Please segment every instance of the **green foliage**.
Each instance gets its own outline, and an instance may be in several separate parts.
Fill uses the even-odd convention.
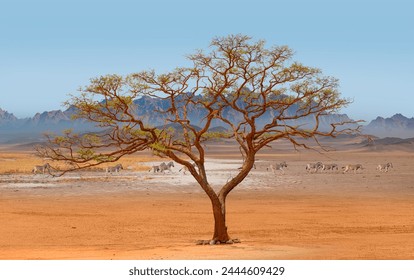
[[[101,154],[97,154],[99,155],[95,155],[93,159],[97,162],[99,163],[112,162],[116,159],[112,156]]]
[[[154,143],[153,143],[148,146],[151,149],[156,152],[161,153],[159,152],[163,153],[167,151],[168,150],[167,146],[164,143],[158,142]]]
[[[130,134],[132,138],[140,138],[145,137],[149,137],[152,135],[148,132],[144,131],[140,129],[125,128],[126,132]]]
[[[84,160],[88,160],[93,159],[95,155],[95,151],[91,149],[79,149],[77,152],[77,153],[79,157],[80,158]]]
[[[83,142],[87,143],[91,145],[98,145],[102,143],[101,138],[99,135],[95,134],[87,134],[83,136]]]
[[[67,138],[63,136],[56,136],[55,138],[54,136],[53,142],[58,145],[60,145],[66,142],[67,140]]]

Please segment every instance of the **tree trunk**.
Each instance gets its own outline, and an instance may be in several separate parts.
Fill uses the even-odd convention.
[[[214,234],[212,240],[215,242],[225,243],[230,240],[230,238],[227,231],[226,219],[225,198],[225,197],[220,196],[216,199],[212,200],[213,213],[214,217]]]

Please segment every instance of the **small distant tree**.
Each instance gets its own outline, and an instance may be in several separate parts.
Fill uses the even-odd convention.
[[[333,123],[328,131],[321,129],[320,121],[323,116],[336,112],[351,102],[340,97],[337,79],[323,75],[319,69],[305,66],[292,60],[293,52],[286,46],[265,47],[265,41],[253,42],[251,38],[241,35],[231,35],[226,37],[219,37],[212,40],[209,52],[199,51],[188,57],[193,67],[178,68],[166,74],[157,74],[153,71],[145,71],[124,76],[108,75],[92,79],[89,85],[80,89],[80,94],[72,96],[66,105],[75,107],[77,111],[75,118],[85,119],[103,128],[100,132],[81,134],[65,131],[62,136],[48,136],[48,144],[38,148],[39,155],[58,161],[70,163],[60,174],[115,161],[126,155],[149,149],[157,155],[169,158],[186,167],[210,199],[214,217],[213,243],[231,243],[226,224],[226,199],[229,193],[244,180],[254,166],[256,153],[276,140],[287,139],[295,147],[309,148],[304,140],[313,138],[318,144],[317,137],[321,136],[334,137],[342,133],[348,133],[356,131],[343,125],[350,122]],[[217,191],[211,187],[205,165],[206,155],[205,142],[212,138],[233,138],[243,154],[244,161],[238,173]],[[168,108],[156,112],[165,116],[165,125],[157,128],[137,113],[140,109],[133,101],[141,97],[168,100]],[[189,117],[192,109],[203,113],[202,123],[192,123]],[[227,128],[228,132],[214,133],[210,132],[213,123],[220,123]],[[301,125],[301,120],[309,120],[310,116],[314,121],[310,127]]]

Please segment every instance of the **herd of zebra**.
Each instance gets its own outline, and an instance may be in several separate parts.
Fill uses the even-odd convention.
[[[164,173],[166,171],[172,172],[171,168],[174,167],[174,162],[171,161],[167,163],[163,162],[159,165],[153,165],[148,172],[154,171],[152,172],[156,173]]]
[[[33,167],[32,172],[33,174],[37,174],[39,173],[44,174],[49,173],[47,174],[51,174],[52,167],[51,166],[49,163],[47,163],[43,165],[37,165]],[[105,173],[119,173],[122,168],[123,170],[123,168],[122,164],[118,164],[114,166],[109,166],[105,169]]]
[[[51,164],[47,163],[43,165],[37,165],[33,167],[32,172],[34,174],[46,174],[46,173],[50,174],[52,169]],[[153,170],[155,172],[153,173],[159,172],[164,173],[164,171],[171,171],[171,167],[175,167],[173,162],[164,163],[164,162],[159,165],[154,165],[149,171]],[[118,164],[114,166],[109,166],[105,168],[105,173],[119,173],[123,168],[122,164]]]
[[[309,173],[314,173],[326,171],[338,171],[339,169],[338,165],[334,163],[329,164],[325,164],[321,162],[317,162],[315,163],[308,163],[304,169]],[[171,161],[167,163],[164,162],[158,165],[154,165],[150,168],[149,172],[153,171],[155,173],[163,173],[166,171],[172,172],[172,167],[174,167],[174,163]],[[280,170],[283,175],[288,166],[284,160],[283,162],[276,164],[272,164],[267,167],[266,170],[275,173]],[[52,168],[49,163],[42,165],[35,165],[31,173],[35,174],[39,173],[43,174],[48,173],[50,174]],[[350,164],[342,167],[343,173],[346,173],[353,170],[355,174],[359,170],[364,170],[362,164]],[[123,168],[122,164],[118,164],[114,166],[109,166],[105,169],[105,173],[119,173]],[[377,165],[376,170],[383,172],[387,172],[393,167],[393,163],[387,162],[389,163],[381,164]],[[182,170],[184,175],[189,169],[185,166],[179,170],[180,173]],[[193,162],[194,168],[196,166]]]
[[[334,163],[329,164],[325,164],[321,162],[317,162],[315,163],[309,163],[305,166],[305,170],[309,173],[313,173],[325,171],[339,171],[339,166]],[[359,170],[364,170],[362,164],[349,164],[342,167],[343,173],[346,173],[353,170],[355,174]],[[266,169],[274,173],[279,170],[284,174],[284,170],[288,166],[285,161],[278,164],[271,165]],[[381,164],[377,165],[376,170],[383,172],[387,172],[393,167],[393,163],[387,162],[389,163]]]

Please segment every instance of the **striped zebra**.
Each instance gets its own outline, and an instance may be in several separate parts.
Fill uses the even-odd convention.
[[[153,171],[155,173],[160,172],[160,166],[158,165],[154,165],[149,169],[148,173],[149,172]]]
[[[118,164],[114,166],[108,166],[106,169],[106,173],[111,173],[116,172],[114,173],[119,173],[120,170],[124,168],[123,167],[122,164]]]
[[[385,164],[379,164],[376,169],[377,170],[379,170],[381,172],[388,172],[390,168],[394,168],[393,167],[392,163],[387,163]]]
[[[345,171],[342,172],[345,173],[349,171],[354,171],[355,175],[357,171],[357,170],[361,170],[363,169],[362,164],[356,164],[352,165],[347,165],[341,168]]]
[[[159,165],[154,165],[150,168],[148,172],[154,171],[152,172],[157,173],[159,172],[164,173],[164,171],[168,170],[168,171],[172,172],[171,168],[174,167],[174,163],[172,161],[167,163],[164,162]]]
[[[158,172],[164,173],[164,171],[169,170],[167,171],[172,172],[171,168],[174,167],[174,163],[171,161],[172,162],[164,163],[164,162],[159,165],[159,170]]]
[[[323,164],[322,168],[323,172],[325,170],[338,170],[338,165],[334,163],[335,164]]]
[[[288,167],[287,163],[284,161],[278,164],[273,165],[271,164],[267,169],[268,172],[269,170],[273,172],[273,173],[277,173],[275,172],[279,170],[283,173],[282,174],[286,173],[284,171],[284,169]]]
[[[37,165],[33,167],[32,172],[34,174],[40,173],[45,174],[45,173],[47,170],[49,174],[50,172],[51,167],[49,163],[47,163],[43,165]]]
[[[319,170],[323,168],[323,164],[322,162],[318,162],[316,163],[308,163],[305,168],[309,174],[310,173],[315,172],[315,173]]]

